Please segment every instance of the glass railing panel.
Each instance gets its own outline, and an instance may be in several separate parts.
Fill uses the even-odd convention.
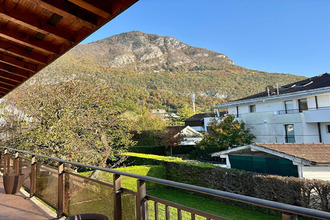
[[[125,192],[123,193],[122,194],[122,203],[121,201],[122,209],[122,219],[136,219],[135,216],[135,209],[136,205],[135,204],[136,200],[136,196],[134,194]]]
[[[58,179],[58,172],[56,168],[55,168],[37,163],[36,170],[36,187],[35,192],[36,196],[43,200],[45,202],[52,207],[56,209],[57,209]]]
[[[24,178],[23,187],[28,190],[30,190],[30,182],[31,166],[31,160],[30,160],[23,158],[21,160],[21,164],[22,174],[24,174]]]
[[[65,214],[69,216],[78,214],[89,213],[101,214],[106,215],[109,219],[113,219],[114,213],[113,215],[114,204],[113,187],[109,184],[104,183],[71,173],[65,172],[65,195],[64,200]]]

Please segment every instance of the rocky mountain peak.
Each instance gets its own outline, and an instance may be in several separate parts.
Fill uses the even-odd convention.
[[[110,67],[135,69],[139,70],[162,71],[188,70],[205,69],[217,69],[219,66],[233,63],[226,55],[205,49],[191,46],[180,41],[173,37],[163,36],[153,34],[149,34],[138,31],[132,31],[113,36],[87,44],[78,45],[70,52],[78,56],[85,56],[94,59],[96,63]]]

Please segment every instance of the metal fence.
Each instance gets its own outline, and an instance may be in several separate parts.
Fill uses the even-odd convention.
[[[0,169],[2,173],[21,173],[25,174],[25,180],[23,185],[30,194],[31,197],[36,196],[55,209],[58,217],[86,213],[94,213],[106,215],[111,219],[119,220],[122,219],[129,219],[146,220],[151,218],[156,220],[160,219],[159,215],[159,206],[165,206],[165,220],[171,219],[169,208],[176,209],[177,215],[175,219],[182,220],[182,212],[188,212],[192,220],[202,217],[207,220],[212,219],[217,220],[228,219],[223,217],[208,213],[175,203],[155,197],[147,195],[146,186],[146,182],[151,182],[178,189],[182,189],[207,195],[214,197],[218,197],[241,202],[282,212],[282,219],[290,219],[294,216],[297,215],[321,219],[330,219],[330,213],[266,200],[256,198],[182,183],[140,175],[94,166],[62,160],[19,150],[0,146],[3,149],[0,152]],[[113,174],[113,180],[112,184],[82,176],[72,172],[66,169],[73,166],[102,171]],[[121,176],[135,178],[137,185],[137,192],[121,187]],[[56,164],[56,166],[49,166],[36,161],[46,160],[51,164]],[[153,213],[152,218],[148,210],[148,202],[154,206],[152,207]]]

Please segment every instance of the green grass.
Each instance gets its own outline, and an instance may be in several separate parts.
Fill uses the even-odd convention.
[[[148,192],[148,195],[153,196],[189,207],[220,216],[232,219],[243,220],[266,220],[264,219],[271,220],[280,219],[280,217],[265,214],[250,210],[228,205],[215,201],[195,195],[190,194],[179,191],[168,189],[157,190]],[[165,219],[165,205],[159,205],[159,219]],[[154,218],[154,203],[150,200],[148,204],[149,209],[150,217]],[[170,219],[177,219],[177,209],[173,208],[170,208]],[[190,213],[182,212],[182,219],[191,219]],[[199,216],[195,219],[206,219]]]
[[[180,191],[169,189],[161,188],[155,184],[147,182],[147,195],[153,196],[176,203],[189,207],[220,216],[232,219],[253,219],[259,220],[268,219],[273,220],[281,218],[274,216],[265,214],[258,212],[229,205],[209,199]],[[156,177],[166,179],[166,171],[164,166],[148,166],[134,166],[115,169],[118,170],[143,175]],[[137,182],[135,178],[125,177],[123,175],[122,187],[136,191]],[[101,172],[98,179],[111,183],[113,174]],[[165,219],[165,204],[158,204],[159,218],[161,220]],[[150,219],[154,219],[154,201],[149,201],[148,203]],[[177,209],[170,206],[170,219],[173,220],[177,219]],[[191,214],[182,210],[182,219],[191,219]],[[101,207],[100,201],[95,201],[95,204],[89,203],[89,206],[95,207],[93,206]],[[200,220],[204,220],[205,218],[196,215],[196,219]],[[86,172],[82,173],[78,173],[88,176],[91,172]],[[89,194],[85,191],[82,195]],[[129,206],[130,201],[127,205]]]

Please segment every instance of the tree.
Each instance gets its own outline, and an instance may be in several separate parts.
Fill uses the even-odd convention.
[[[178,147],[183,140],[184,140],[184,136],[181,133],[182,128],[170,127],[166,129],[165,130],[162,134],[161,132],[161,145],[165,146],[165,148],[171,147],[170,148],[170,154],[172,157],[172,148],[174,147]]]
[[[117,161],[123,159],[122,153],[126,151],[129,147],[135,144],[131,139],[132,122],[126,118],[123,110],[114,106],[114,98],[108,88],[100,84],[87,83],[76,81],[69,82],[55,85],[46,85],[38,84],[30,85],[20,88],[8,98],[8,105],[29,115],[32,119],[28,127],[24,128],[22,134],[18,135],[12,135],[5,140],[6,144],[12,147],[67,160],[101,166],[113,166],[109,161]]]
[[[184,104],[182,108],[180,109],[179,109],[178,113],[177,113],[179,117],[179,121],[183,122],[187,119],[195,114],[192,108],[193,107],[188,106],[190,105]]]
[[[236,147],[241,146],[252,143],[252,140],[256,137],[250,133],[250,129],[246,127],[245,122],[240,122],[236,120],[234,115],[227,115],[221,122],[215,119],[210,123],[209,129],[209,133],[205,133],[203,140],[196,145],[202,149],[211,148],[216,148],[220,150],[225,150],[231,147]]]

